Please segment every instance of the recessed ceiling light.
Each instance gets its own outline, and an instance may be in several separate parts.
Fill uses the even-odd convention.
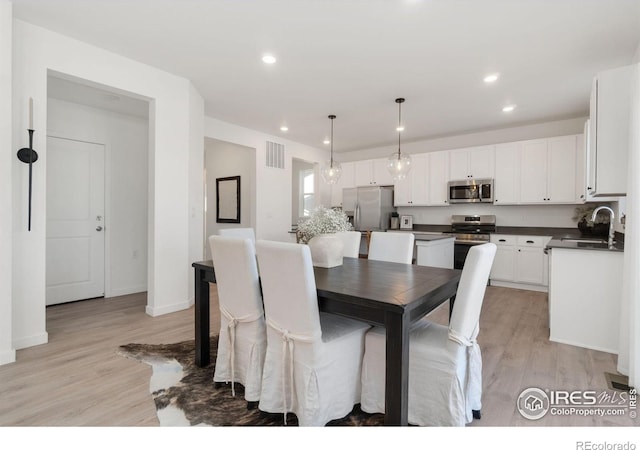
[[[323,144],[328,145],[329,145],[331,141],[329,139],[325,139],[323,142]]]
[[[398,126],[397,128],[396,126],[396,131],[401,132],[402,130],[403,132],[405,128],[403,127],[405,126]]]
[[[286,126],[282,126],[281,125],[280,130],[284,132],[288,131],[288,127]]]
[[[516,105],[508,105],[502,108],[503,113],[504,112],[513,112],[516,107]]]
[[[262,61],[266,64],[273,64],[276,62],[276,58],[272,55],[265,55],[262,57]]]
[[[489,74],[484,77],[483,81],[486,83],[492,83],[498,80],[499,76],[498,72],[493,74]]]

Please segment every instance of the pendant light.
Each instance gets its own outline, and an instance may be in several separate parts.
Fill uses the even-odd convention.
[[[388,157],[387,168],[391,175],[394,181],[404,180],[411,168],[411,157],[406,153],[401,152],[400,142],[401,134],[404,128],[401,122],[401,104],[406,100],[403,98],[398,98],[394,101],[398,104],[398,125],[397,129],[398,133],[398,150]]]
[[[330,143],[331,147],[330,154],[330,160],[326,161],[324,166],[321,170],[321,175],[324,181],[329,184],[332,185],[336,184],[340,177],[342,172],[341,164],[333,159],[333,120],[337,117],[334,115],[329,115],[328,117],[331,121],[331,134]]]

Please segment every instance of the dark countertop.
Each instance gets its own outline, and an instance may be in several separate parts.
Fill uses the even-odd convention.
[[[555,248],[562,249],[589,250],[609,251],[616,252],[624,252],[624,240],[614,240],[614,248],[610,249],[608,248],[607,239],[603,238],[604,242],[582,242],[570,241],[559,239],[553,239],[547,244],[546,249],[551,249]],[[598,238],[590,238],[594,240]]]

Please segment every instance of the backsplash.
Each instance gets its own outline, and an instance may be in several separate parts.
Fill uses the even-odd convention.
[[[568,228],[577,226],[576,222],[572,220],[577,205],[525,205],[501,206],[473,204],[461,204],[442,207],[399,207],[397,212],[401,215],[413,215],[413,224],[439,224],[446,225],[450,224],[452,215],[496,215],[497,226],[523,226]]]

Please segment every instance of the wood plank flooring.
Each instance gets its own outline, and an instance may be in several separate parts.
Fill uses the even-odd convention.
[[[98,299],[47,307],[48,344],[17,351],[17,362],[0,367],[0,426],[157,426],[158,422],[149,390],[151,367],[119,356],[115,353],[119,345],[130,343],[170,343],[193,338],[194,308],[154,318],[145,314],[146,294],[137,294],[107,299]],[[604,372],[616,373],[616,355],[550,342],[548,338],[548,315],[547,294],[543,293],[489,286],[481,317],[481,331],[478,339],[483,353],[483,383],[484,387],[482,419],[474,421],[470,426],[616,426],[639,425],[628,417],[611,417],[547,416],[538,421],[526,420],[517,412],[515,401],[522,390],[528,387],[571,390],[576,389],[608,390]],[[212,285],[211,331],[216,333],[220,327],[216,288]],[[447,303],[430,315],[431,320],[447,324]]]

